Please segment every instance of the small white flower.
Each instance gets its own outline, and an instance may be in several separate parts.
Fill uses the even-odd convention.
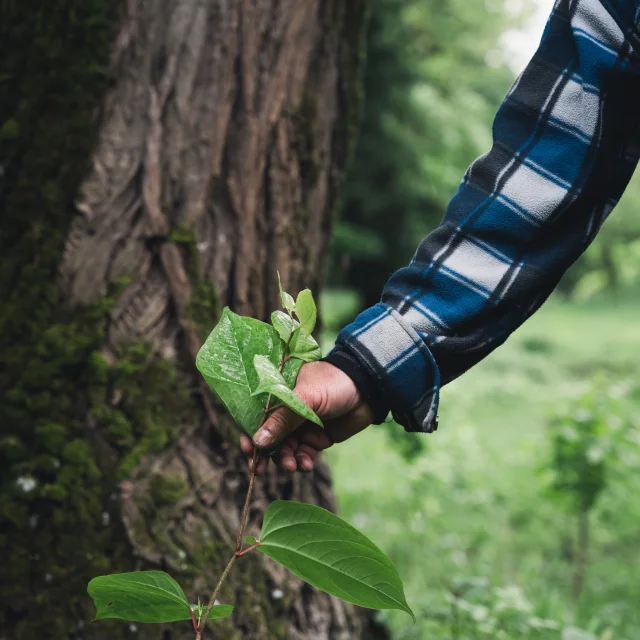
[[[36,488],[37,484],[36,480],[34,478],[26,476],[22,476],[16,479],[16,484],[26,493],[31,492]]]
[[[102,523],[105,527],[109,525],[110,521],[110,514],[107,512],[103,512],[102,515]]]
[[[274,600],[279,600],[283,598],[284,594],[282,590],[278,589],[274,589],[271,594],[271,595]]]

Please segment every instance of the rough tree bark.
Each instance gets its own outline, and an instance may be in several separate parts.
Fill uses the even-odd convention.
[[[248,477],[232,422],[201,382],[192,365],[199,346],[225,304],[237,312],[264,318],[277,306],[277,268],[288,290],[319,287],[341,180],[357,122],[366,0],[129,0],[117,9],[103,0],[40,2],[4,3],[0,79],[0,193],[3,309],[0,313],[0,468],[0,551],[7,562],[0,583],[0,638],[142,638],[170,640],[194,637],[188,623],[162,627],[110,623],[87,624],[93,613],[84,589],[93,574],[161,567],[176,576],[190,596],[206,598],[232,551]],[[208,637],[336,639],[361,637],[364,617],[354,608],[313,590],[259,554],[242,560],[223,590],[223,601],[237,605],[233,618],[218,623]],[[313,475],[292,477],[272,472],[257,484],[250,512],[249,534],[256,532],[264,508],[275,498],[296,499],[335,509],[328,470],[323,463]]]

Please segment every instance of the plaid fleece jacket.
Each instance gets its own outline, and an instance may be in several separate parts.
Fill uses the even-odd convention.
[[[640,0],[558,0],[546,27],[538,50],[501,105],[493,125],[493,148],[470,165],[438,228],[421,242],[410,264],[393,274],[383,290],[381,302],[363,312],[339,334],[334,350],[326,358],[354,378],[381,423],[391,409],[395,419],[409,431],[431,432],[436,428],[439,389],[484,358],[542,305],[567,269],[588,246],[622,194],[638,161],[640,108]]]

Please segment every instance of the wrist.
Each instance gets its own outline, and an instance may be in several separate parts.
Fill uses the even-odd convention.
[[[339,369],[349,377],[354,383],[362,402],[368,406],[372,415],[372,424],[380,424],[384,422],[390,410],[390,406],[376,381],[373,377],[359,362],[356,358],[343,348],[339,347],[329,353],[323,360]]]

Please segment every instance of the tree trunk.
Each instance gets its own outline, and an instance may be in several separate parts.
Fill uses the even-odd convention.
[[[6,0],[0,25],[0,296],[0,546],[3,568],[0,580],[0,639],[131,638],[174,640],[194,637],[190,624],[130,625],[115,621],[88,624],[94,612],[85,590],[91,576],[153,567],[169,571],[191,597],[206,600],[232,552],[249,475],[238,449],[236,428],[217,400],[208,392],[194,368],[195,354],[225,305],[242,314],[265,318],[278,305],[276,269],[289,290],[320,286],[341,180],[357,122],[366,0],[133,0],[118,8],[103,0],[67,0],[49,3]],[[365,623],[359,611],[308,586],[260,554],[244,556],[223,588],[222,601],[237,605],[232,618],[212,623],[206,637],[331,639],[360,637]],[[268,502],[279,497],[335,508],[328,470],[322,462],[313,474],[292,476],[272,471],[255,486],[247,534],[256,534]]]

